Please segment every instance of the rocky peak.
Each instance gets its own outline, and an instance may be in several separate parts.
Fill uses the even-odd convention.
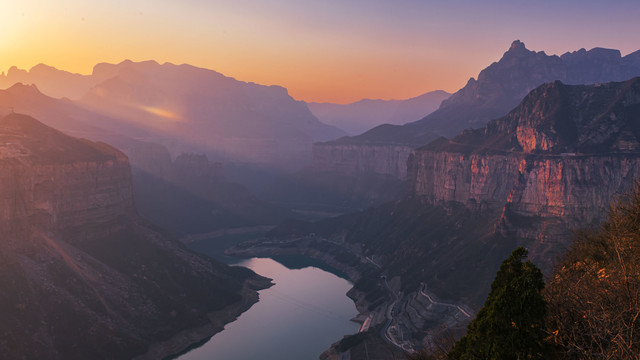
[[[439,142],[428,145],[424,148],[462,148],[489,151],[537,153],[616,153],[640,150],[640,130],[636,124],[640,113],[640,78],[634,78],[628,81],[594,85],[566,85],[559,81],[544,84],[532,91],[517,107],[504,117],[489,122],[485,128],[472,131],[465,132],[448,142]]]
[[[510,47],[510,50],[508,51],[517,51],[526,50],[525,44],[519,40],[514,40],[516,41],[513,41]]]
[[[527,49],[524,43],[519,40],[515,40],[510,46],[508,50],[504,54],[501,60],[506,59],[515,58],[519,57],[520,58],[529,56],[536,53]]]

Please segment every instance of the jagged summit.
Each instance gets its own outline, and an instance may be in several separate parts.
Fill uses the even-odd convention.
[[[444,150],[448,151],[549,153],[554,154],[630,153],[640,151],[640,128],[637,124],[640,114],[640,78],[636,77],[627,81],[593,85],[569,85],[556,81],[542,85],[535,89],[514,109],[504,117],[491,121],[484,128],[466,131],[451,140],[440,140],[421,148],[427,150]]]
[[[464,129],[482,127],[490,120],[502,116],[515,107],[529,92],[542,84],[558,80],[568,84],[585,84],[604,83],[614,81],[624,81],[636,76],[640,76],[640,50],[622,58],[619,50],[596,48],[587,51],[583,49],[558,56],[528,50],[523,42],[515,40],[499,61],[495,62],[480,72],[476,80],[471,78],[465,86],[443,102],[438,110],[418,121],[401,126],[386,129],[388,143],[403,143],[413,146],[418,142],[426,143],[440,136],[454,136]],[[371,135],[380,133],[374,129],[356,137],[340,140],[348,143],[369,142]],[[384,142],[383,138],[376,136],[376,142]]]
[[[527,50],[525,44],[519,40],[514,40],[510,46],[509,51],[516,51]]]

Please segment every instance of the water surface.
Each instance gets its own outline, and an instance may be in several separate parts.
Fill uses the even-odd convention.
[[[352,286],[350,282],[333,274],[315,267],[307,267],[299,269],[290,269],[271,259],[259,258],[238,261],[237,265],[248,267],[257,273],[273,279],[276,284],[270,288],[259,292],[260,300],[234,322],[227,324],[224,331],[215,335],[203,345],[179,357],[182,360],[314,360],[333,343],[339,340],[345,335],[357,333],[359,325],[348,320],[358,314],[354,304],[345,294]]]

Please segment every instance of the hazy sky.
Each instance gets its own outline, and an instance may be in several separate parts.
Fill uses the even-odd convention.
[[[295,99],[311,101],[349,102],[363,98],[407,98],[435,89],[454,91],[463,86],[469,78],[500,57],[514,39],[521,39],[529,49],[555,54],[596,46],[621,49],[623,55],[640,49],[640,1],[636,0],[471,0],[467,1],[451,0],[161,0],[1,0],[0,5],[0,72],[14,65],[27,69],[40,62],[72,72],[89,73],[95,63],[154,59],[160,62],[187,63],[212,69],[244,81],[286,86]]]

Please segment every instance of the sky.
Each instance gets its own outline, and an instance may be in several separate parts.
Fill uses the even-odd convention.
[[[259,0],[24,0],[18,1],[0,0],[0,72],[12,66],[28,69],[39,63],[77,73],[88,74],[97,62],[117,63],[125,59],[140,61],[153,59],[159,62],[186,63],[215,70],[239,80],[286,87],[295,99],[308,101],[346,103],[364,98],[405,99],[438,89],[454,92],[485,67],[500,58],[514,40],[519,39],[530,49],[558,55],[583,48],[602,47],[620,49],[623,55],[640,49],[640,2],[636,0],[483,0]]]

